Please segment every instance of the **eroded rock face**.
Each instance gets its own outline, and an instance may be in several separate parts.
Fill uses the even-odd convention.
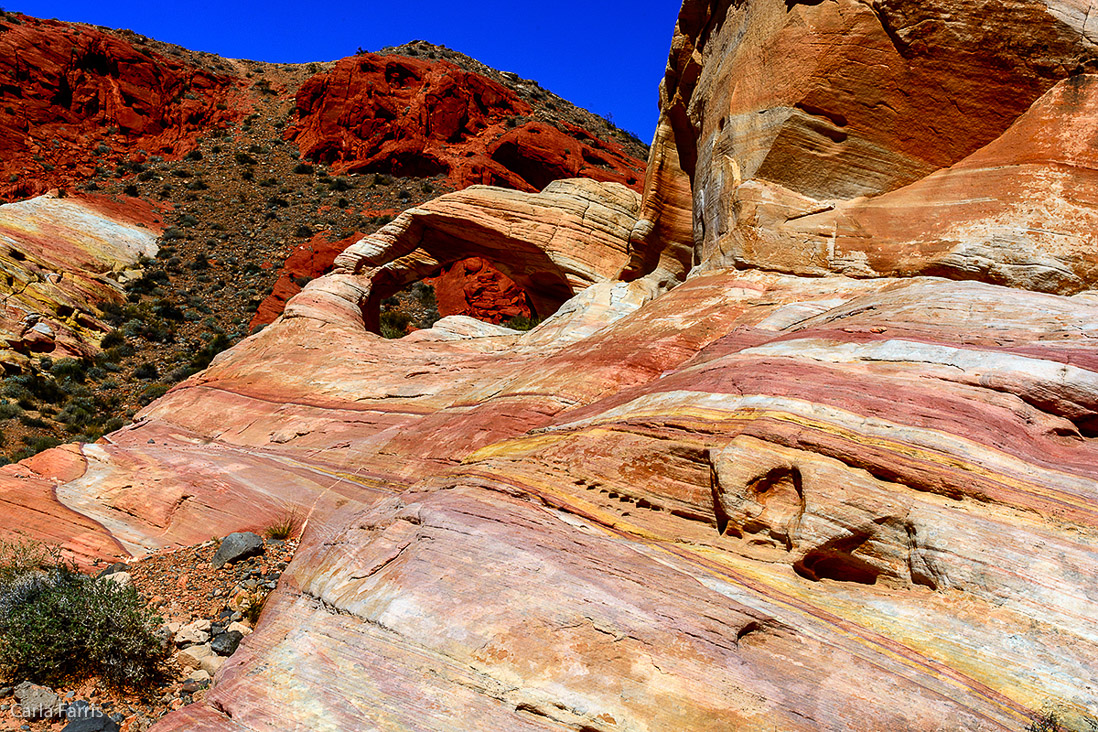
[[[0,264],[4,279],[0,289],[5,295],[0,302],[0,337],[4,338],[0,359],[6,369],[19,371],[29,358],[47,355],[56,358],[90,356],[97,352],[99,340],[111,328],[99,319],[99,307],[107,303],[121,304],[126,302],[121,282],[140,273],[138,261],[141,256],[155,257],[161,227],[159,213],[143,201],[89,196],[59,198],[50,195],[0,206]]]
[[[495,262],[506,276],[522,289],[539,315],[550,316],[572,295],[594,283],[617,279],[627,264],[632,233],[637,224],[640,196],[619,184],[578,179],[551,183],[539,195],[479,186],[441,197],[404,213],[388,225],[345,250],[335,261],[335,274],[365,275],[370,284],[363,304],[369,327],[375,331],[379,301],[451,263],[475,258]]]
[[[1080,4],[1019,2],[987,9],[1007,39],[976,44],[977,15],[968,5],[932,2],[686,3],[643,201],[619,185],[556,182],[541,195],[476,188],[433,201],[346,250],[333,274],[317,279],[291,300],[282,318],[152,404],[136,423],[99,443],[50,451],[0,472],[5,527],[62,543],[85,562],[257,528],[294,508],[309,518],[301,546],[254,631],[219,672],[213,690],[199,703],[165,718],[157,729],[1019,730],[1050,708],[1071,728],[1098,717],[1098,302],[1078,230],[1064,248],[1030,231],[1030,246],[979,249],[985,269],[968,269],[943,225],[1005,231],[1025,218],[1066,234],[1088,224],[1090,81],[1084,73],[1062,81],[1091,52]],[[557,313],[528,334],[459,316],[391,342],[369,333],[371,298],[471,255],[506,263],[521,286]],[[914,119],[923,83],[978,93],[1001,88],[1000,72],[1020,90],[977,124],[927,108],[925,121],[957,134],[905,139],[902,125],[876,129],[867,96],[877,88],[889,107]],[[752,191],[769,191],[768,211],[797,200],[817,215],[863,224],[866,270],[813,269],[811,217],[739,219]],[[784,108],[771,125],[771,100],[720,130],[720,107],[747,93],[774,96]],[[820,110],[845,116],[852,148],[810,137]],[[838,113],[806,92],[845,83],[850,93]],[[735,255],[737,236],[768,237],[751,256]],[[776,64],[789,74],[766,84],[750,71]]]
[[[1098,50],[1080,3],[1027,0],[993,5],[933,0],[870,3],[853,0],[812,3],[756,0],[714,15],[709,3],[687,2],[682,10],[663,90],[663,111],[693,185],[695,261],[714,267],[739,266],[815,275],[834,271],[855,276],[935,274],[1068,294],[1093,287],[1093,229],[1088,210],[1073,201],[1092,197],[1093,165],[1077,140],[1088,135],[1090,85],[1084,72],[1095,69]],[[1052,115],[1059,130],[1046,142],[1036,132]]]
[[[420,176],[447,175],[458,189],[477,184],[499,185],[525,191],[540,191],[553,180],[580,177],[616,182],[639,189],[643,178],[643,164],[629,156],[617,143],[598,140],[580,128],[564,124],[564,130],[534,119],[518,124],[515,118],[530,114],[532,108],[507,87],[446,61],[366,53],[340,60],[334,68],[306,82],[297,95],[298,122],[286,135],[297,142],[304,157],[328,164],[334,172],[377,172]]]
[[[441,316],[465,315],[496,324],[517,317],[530,318],[534,313],[525,292],[489,262],[479,257],[473,257],[445,266],[439,276],[429,280],[435,289],[439,312]]]
[[[91,178],[97,166],[127,162],[141,150],[171,159],[192,150],[197,135],[226,126],[242,117],[234,98],[235,81],[166,57],[88,26],[38,19],[11,12],[0,23],[0,186],[0,197],[8,200],[42,194],[52,188]]]

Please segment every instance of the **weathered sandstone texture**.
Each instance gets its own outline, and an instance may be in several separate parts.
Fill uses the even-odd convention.
[[[158,212],[138,199],[111,199],[91,196],[58,198],[47,194],[30,200],[0,206],[0,273],[4,295],[0,300],[0,363],[8,370],[19,371],[28,358],[46,355],[56,358],[89,356],[97,352],[98,342],[110,328],[98,318],[98,308],[106,303],[122,304],[126,300],[120,283],[140,273],[138,258],[157,254],[157,239],[162,229]]]
[[[1083,73],[1098,70],[1094,9],[1085,1],[1017,0],[1007,3],[961,3],[948,0],[794,2],[758,0],[715,12],[711,3],[689,0],[683,7],[663,88],[663,112],[684,170],[693,181],[695,260],[708,267],[747,266],[814,276],[834,272],[857,276],[932,274],[1069,294],[1095,287],[1094,151],[1086,140],[1094,135],[1094,78]]]
[[[480,186],[449,194],[403,213],[394,221],[350,247],[334,260],[334,274],[352,275],[369,283],[368,302],[364,302],[368,327],[376,330],[378,302],[408,285],[437,273],[441,267],[474,257],[498,263],[499,270],[525,292],[538,315],[549,316],[574,294],[592,284],[617,279],[628,262],[631,235],[636,226],[641,197],[620,184],[577,179],[553,182],[537,194]]]
[[[558,127],[536,119],[516,119],[531,114],[531,106],[510,89],[483,76],[463,70],[449,61],[363,53],[337,62],[333,68],[307,81],[297,94],[298,122],[285,135],[299,144],[303,157],[329,164],[334,172],[379,172],[419,176],[447,175],[458,189],[475,184],[499,185],[526,191],[539,191],[554,180],[578,177],[617,182],[639,189],[644,175],[643,165],[626,153],[618,143],[599,140],[581,128],[566,124]]]
[[[193,149],[196,136],[227,126],[242,116],[235,98],[236,83],[227,78],[164,56],[142,46],[135,35],[133,44],[95,28],[11,13],[0,19],[0,179],[0,198],[11,199],[39,195],[54,187],[90,178],[97,168],[152,154],[175,158]]]
[[[59,541],[85,563],[262,527],[293,507],[310,516],[302,544],[256,628],[221,670],[207,699],[164,718],[157,730],[369,729],[400,730],[1024,730],[1035,716],[1054,710],[1068,729],[1085,731],[1098,713],[1098,295],[1090,283],[1086,237],[1092,189],[1089,61],[1095,32],[1083,2],[958,3],[750,0],[738,4],[686,2],[678,23],[643,200],[618,184],[560,181],[539,194],[476,187],[416,208],[340,255],[334,273],[310,282],[273,325],[227,352],[99,444],[59,448],[0,471],[2,529]],[[371,334],[377,298],[446,264],[477,255],[499,262],[549,318],[528,334],[458,316],[394,342]],[[816,225],[774,213],[792,203],[864,228],[841,266],[812,252]],[[988,243],[1013,231],[1014,245]]]
[[[463,315],[498,324],[502,321],[517,317],[529,318],[535,313],[524,291],[488,261],[477,256],[445,266],[437,277],[430,280],[435,289],[439,312],[442,316]]]

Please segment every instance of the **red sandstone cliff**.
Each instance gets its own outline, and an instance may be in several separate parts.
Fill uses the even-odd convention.
[[[8,13],[0,22],[0,196],[9,200],[36,195],[54,187],[88,179],[101,167],[111,174],[117,164],[156,155],[176,158],[193,148],[195,137],[223,129],[243,115],[236,109],[236,80],[163,55],[139,43],[128,42],[96,28]]]

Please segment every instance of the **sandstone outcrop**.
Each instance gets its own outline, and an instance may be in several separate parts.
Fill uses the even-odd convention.
[[[60,198],[50,195],[0,206],[0,266],[7,294],[0,302],[0,336],[4,341],[0,361],[7,370],[19,371],[30,357],[86,357],[95,353],[100,339],[110,328],[99,319],[99,307],[107,303],[122,304],[125,300],[121,282],[140,273],[138,262],[141,256],[155,256],[161,225],[158,211],[136,199],[113,200],[102,197]]]
[[[619,184],[579,179],[551,183],[541,193],[535,194],[479,186],[449,194],[408,211],[372,235],[346,249],[335,261],[334,273],[353,275],[368,282],[368,301],[362,302],[370,328],[376,330],[378,303],[386,297],[452,263],[473,257],[497,263],[502,273],[524,291],[539,316],[551,315],[575,293],[594,283],[616,280],[628,262],[631,235],[637,223],[640,196]]]
[[[98,166],[111,166],[150,154],[175,158],[193,149],[196,136],[227,126],[241,117],[234,94],[236,83],[228,78],[167,57],[137,43],[128,42],[93,27],[8,13],[0,21],[0,177],[0,196],[9,200],[42,194],[52,188],[92,178]]]
[[[1029,0],[989,10],[983,6],[945,2],[789,2],[770,0],[743,4],[715,17],[709,3],[688,2],[683,6],[662,91],[664,119],[674,131],[675,148],[693,184],[696,260],[710,266],[744,266],[815,275],[832,271],[858,276],[934,274],[1068,293],[1091,287],[1093,239],[1087,209],[1071,202],[1092,183],[1087,153],[1070,140],[1087,132],[1087,81],[1079,74],[1096,68],[1098,53],[1093,32],[1078,3]],[[1033,130],[1053,115],[1058,132],[1046,143]]]
[[[644,200],[617,184],[560,181],[538,194],[475,187],[416,208],[339,255],[335,272],[310,282],[273,325],[227,352],[99,444],[60,448],[0,471],[3,530],[58,540],[84,563],[261,527],[293,507],[309,517],[299,552],[268,601],[258,626],[221,670],[208,697],[163,719],[157,730],[359,729],[1019,730],[1050,709],[1072,730],[1098,720],[1098,637],[1098,297],[1088,283],[1089,78],[1092,29],[1078,3],[1020,1],[987,17],[958,2],[749,2],[683,5]],[[393,342],[370,333],[375,298],[471,255],[497,262],[549,318],[528,334],[458,316]],[[773,213],[792,202],[862,228],[865,269],[808,268],[817,223]],[[1030,228],[1072,235],[989,246],[1029,218]],[[735,249],[747,236],[768,237],[749,258]],[[759,190],[761,213],[745,218],[745,202]],[[988,107],[980,121],[956,112],[976,103]]]
[[[618,143],[599,140],[581,128],[563,122],[560,127],[526,117],[533,109],[512,90],[483,76],[463,70],[450,61],[364,53],[338,61],[333,68],[307,81],[297,94],[298,122],[286,132],[287,138],[296,141],[304,157],[330,165],[334,172],[376,172],[420,176],[447,175],[457,189],[476,184],[498,185],[536,193],[554,180],[579,177],[618,183],[639,189],[643,179],[643,164],[628,155]]]
[[[434,286],[440,315],[444,316],[465,315],[496,324],[517,317],[530,318],[534,313],[525,292],[489,262],[477,256],[447,265],[438,276],[427,280]]]

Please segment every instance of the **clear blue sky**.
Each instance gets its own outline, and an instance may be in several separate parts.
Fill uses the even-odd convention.
[[[502,70],[512,71],[597,114],[611,115],[617,124],[649,142],[657,118],[658,84],[663,72],[680,0],[554,0],[550,2],[472,1],[330,0],[324,3],[281,0],[241,2],[134,0],[5,0],[3,8],[36,16],[128,29],[167,42],[228,57],[287,63],[332,60],[353,54],[360,47],[370,51],[418,39],[448,46]]]

